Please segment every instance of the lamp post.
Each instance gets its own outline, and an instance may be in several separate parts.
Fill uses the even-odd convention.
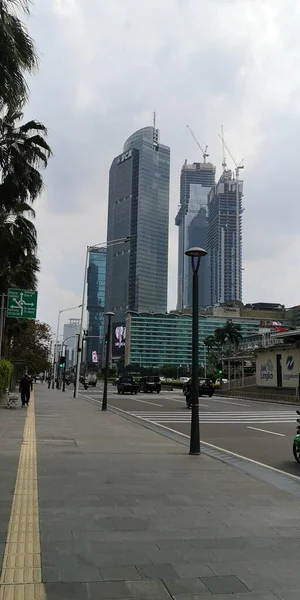
[[[106,242],[102,242],[86,247],[86,255],[85,264],[83,285],[82,294],[81,315],[80,320],[80,330],[79,334],[77,354],[76,369],[75,381],[74,394],[74,398],[78,398],[80,371],[82,350],[83,340],[83,323],[85,302],[86,290],[87,279],[88,265],[89,252],[95,248],[102,246],[108,248],[120,244],[129,242],[131,239],[131,235],[126,237],[117,239]]]
[[[199,394],[198,371],[199,347],[198,331],[199,327],[199,307],[198,274],[200,265],[201,257],[205,256],[207,253],[203,248],[194,247],[187,250],[185,254],[191,258],[191,262],[193,278],[192,291],[192,373],[191,391],[192,407],[191,423],[190,438],[190,455],[200,455],[200,438],[199,415]]]
[[[111,323],[112,317],[116,314],[110,311],[109,311],[104,314],[108,317],[108,324],[106,336],[106,349],[105,362],[104,383],[103,394],[102,407],[102,411],[106,411],[107,409],[107,393],[108,375],[109,363],[110,353],[111,331]]]
[[[203,346],[204,356],[204,376],[206,379],[207,371],[207,362],[206,351],[206,347],[204,343],[205,342],[201,342],[199,343]]]
[[[63,312],[74,310],[81,307],[81,305],[77,305],[79,306],[75,306],[68,308],[62,309],[58,311],[57,329],[56,334],[56,339],[54,351],[53,356],[53,360],[52,375],[53,373],[52,389],[54,389],[57,370],[58,352],[58,341],[59,335],[60,317]]]

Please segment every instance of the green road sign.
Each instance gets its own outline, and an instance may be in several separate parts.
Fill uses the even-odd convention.
[[[8,291],[7,317],[12,318],[21,318],[34,319],[36,318],[37,300],[37,291],[24,290],[11,288]]]

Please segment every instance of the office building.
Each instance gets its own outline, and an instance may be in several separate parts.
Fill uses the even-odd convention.
[[[123,153],[114,159],[110,168],[109,181],[106,281],[106,309],[114,312],[115,316],[113,320],[115,328],[125,326],[125,315],[127,310],[140,311],[166,312],[167,308],[168,244],[170,149],[159,142],[159,131],[154,127],[145,127],[132,134],[124,144]],[[109,242],[130,236],[129,241],[109,246]]]
[[[77,351],[78,337],[80,330],[80,319],[70,318],[68,323],[64,325],[63,334],[63,339],[65,343],[66,349],[66,368],[70,368],[74,366],[76,362],[77,356]]]
[[[211,288],[210,305],[232,301],[242,301],[242,206],[243,182],[233,178],[231,170],[225,170],[217,183],[211,190],[208,197],[208,221],[207,248],[209,253]]]
[[[128,313],[126,320],[126,331],[125,364],[132,364],[158,368],[164,365],[191,366],[192,362],[192,314],[174,312],[166,314],[154,314],[146,313],[140,314]],[[204,342],[205,338],[214,334],[216,328],[226,325],[229,317],[203,313],[199,315],[199,364],[205,365],[206,359],[206,349]],[[235,324],[241,326],[241,333],[244,338],[260,330],[260,318],[250,318],[231,316],[230,320]]]
[[[102,361],[104,334],[105,291],[106,271],[106,248],[93,248],[89,253],[89,261],[87,281],[87,300],[88,322],[88,335],[86,349],[86,363],[89,369],[98,367]]]
[[[177,309],[182,311],[185,308],[191,308],[192,302],[192,283],[191,262],[189,258],[185,256],[185,251],[190,247],[197,246],[206,249],[206,242],[208,223],[208,195],[212,187],[215,183],[215,167],[210,163],[198,163],[188,164],[186,160],[181,170],[180,183],[180,204],[178,213],[174,222],[178,227],[178,276]],[[199,272],[199,300],[200,306],[206,306],[210,304],[210,281],[209,262],[207,257],[201,261]]]

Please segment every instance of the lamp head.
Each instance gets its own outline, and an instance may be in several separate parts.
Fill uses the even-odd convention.
[[[200,258],[207,255],[207,251],[199,247],[192,247],[185,251],[185,255],[191,257],[200,257]]]
[[[105,314],[105,316],[109,316],[107,317],[111,316],[111,317],[115,316],[115,313],[111,311],[107,311]]]

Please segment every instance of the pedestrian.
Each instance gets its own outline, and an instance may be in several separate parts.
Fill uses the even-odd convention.
[[[32,382],[27,373],[21,378],[19,389],[19,391],[21,394],[22,408],[26,403],[27,407],[29,404],[30,396],[30,392],[32,389]]]

